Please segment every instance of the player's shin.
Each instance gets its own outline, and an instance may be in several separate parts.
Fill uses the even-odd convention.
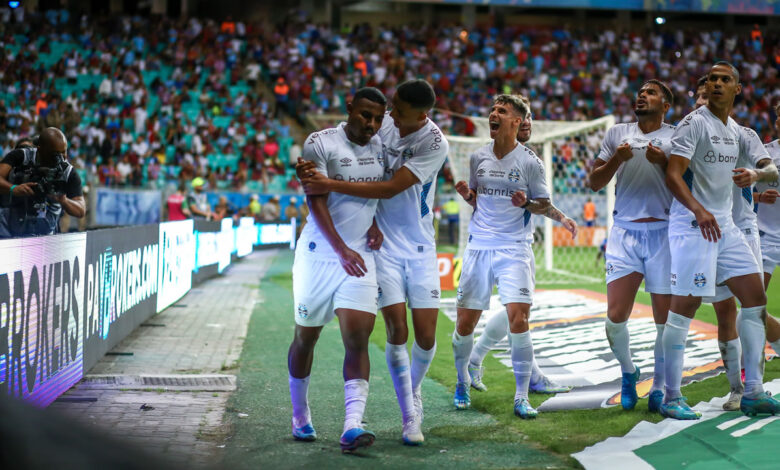
[[[459,383],[470,383],[470,377],[468,371],[468,362],[472,351],[474,339],[473,333],[463,336],[459,335],[456,330],[453,334],[453,338],[452,342],[455,365]]]
[[[471,354],[469,363],[474,367],[480,367],[485,357],[492,348],[505,337],[507,336],[509,325],[508,315],[504,312],[499,312],[491,317],[488,321]]]
[[[741,342],[739,338],[734,339],[726,342],[722,341],[718,342],[727,377],[729,382],[731,391],[743,392],[743,385],[741,377],[741,370],[742,348]]]
[[[665,382],[665,367],[663,343],[663,337],[665,328],[665,324],[655,324],[657,332],[654,348],[654,369],[653,382],[651,392],[657,390],[663,391]]]
[[[682,396],[680,392],[686,341],[691,321],[691,319],[670,311],[664,330],[663,337],[663,344],[665,371],[665,387],[664,402],[666,403]]]
[[[354,428],[361,428],[369,389],[369,384],[367,380],[361,379],[353,379],[345,382],[344,388],[345,398],[345,411],[344,432]]]
[[[311,416],[308,404],[308,392],[310,377],[302,378],[295,378],[289,375],[288,380],[293,412],[293,423],[296,428],[300,428],[311,423]]]
[[[737,326],[742,346],[745,370],[745,396],[753,397],[763,392],[764,354],[766,306],[757,306],[756,307],[742,308],[741,313],[738,318]]]
[[[528,390],[531,376],[533,357],[533,347],[531,339],[530,332],[527,331],[523,333],[510,333],[512,340],[511,358],[512,358],[513,369],[516,380],[516,389],[515,400],[528,397]]]
[[[387,366],[392,379],[404,422],[412,418],[414,411],[412,397],[412,385],[409,356],[406,348],[406,344],[396,345],[387,343],[385,348]]]
[[[630,374],[634,372],[636,368],[633,363],[631,357],[629,337],[629,332],[627,326],[627,321],[618,323],[612,322],[609,318],[605,318],[605,328],[610,347],[613,353],[620,364],[622,372]]]

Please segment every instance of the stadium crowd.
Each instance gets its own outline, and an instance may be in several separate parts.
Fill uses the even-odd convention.
[[[613,113],[619,122],[633,120],[632,103],[637,87],[650,76],[665,80],[677,96],[666,122],[675,122],[691,110],[694,82],[715,59],[730,60],[744,72],[744,90],[735,110],[737,119],[768,139],[772,104],[777,100],[776,74],[780,65],[780,47],[774,39],[749,33],[729,35],[714,31],[589,31],[543,28],[430,26],[374,27],[365,24],[339,31],[295,17],[273,27],[227,19],[221,23],[212,20],[127,17],[94,19],[60,10],[22,18],[1,14],[0,145],[6,153],[17,139],[49,126],[63,128],[70,139],[70,157],[86,182],[111,186],[159,186],[167,181],[204,179],[210,188],[292,193],[299,189],[291,168],[301,149],[279,116],[286,113],[302,125],[307,114],[344,113],[350,94],[360,86],[376,86],[389,95],[399,82],[422,75],[436,87],[438,109],[455,113],[435,112],[434,119],[447,134],[473,135],[474,125],[456,115],[485,116],[495,93],[516,92],[529,96],[536,120],[583,120]],[[555,144],[555,189],[583,188],[601,139],[585,136]]]

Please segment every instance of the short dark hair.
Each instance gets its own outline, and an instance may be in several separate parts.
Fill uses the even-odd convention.
[[[433,107],[436,101],[436,96],[433,88],[425,79],[415,79],[404,82],[396,88],[396,92],[401,100],[411,105],[412,108],[427,111]]]
[[[16,143],[14,149],[32,148],[36,145],[35,144],[33,137],[21,137]]]
[[[724,66],[730,68],[733,76],[738,84],[740,81],[740,75],[738,69],[728,61],[719,61],[714,64],[713,63],[713,67],[718,66]]]
[[[505,94],[500,94],[494,97],[494,104],[507,104],[513,107],[517,113],[521,115],[525,120],[528,114],[528,109],[522,97],[517,95]]]
[[[672,92],[668,86],[663,82],[657,79],[650,79],[645,82],[643,86],[647,84],[652,84],[657,86],[661,91],[666,102],[673,106],[674,102],[674,96]]]
[[[697,90],[701,87],[706,85],[706,83],[708,79],[708,75],[703,75],[697,80],[696,89]]]
[[[366,99],[375,103],[377,103],[383,106],[387,106],[387,100],[384,94],[378,89],[374,87],[363,87],[358,90],[355,94],[352,102],[354,103],[362,99]]]

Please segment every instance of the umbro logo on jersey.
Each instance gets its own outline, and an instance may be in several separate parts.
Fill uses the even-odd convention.
[[[309,251],[313,252],[316,248],[316,243],[314,242],[310,242],[308,246]]]
[[[298,315],[300,318],[304,319],[308,318],[309,314],[308,310],[305,304],[299,304],[297,309]]]
[[[440,296],[440,292],[437,290],[432,290],[431,292],[432,298],[439,298]]]
[[[715,136],[711,136],[711,140],[713,144],[717,144],[720,143],[720,139],[719,137],[714,135]]]
[[[694,276],[694,282],[695,286],[700,288],[705,286],[707,281],[706,282],[706,278],[703,273],[695,273]]]
[[[530,290],[527,288],[520,288],[519,290],[520,294],[527,296],[530,295]]]
[[[477,172],[477,176],[480,177],[480,176],[484,176],[485,172],[485,170],[483,169],[479,169]]]
[[[520,178],[520,173],[518,169],[514,168],[512,169],[511,169],[508,175],[508,179],[512,182],[518,182]]]
[[[342,167],[351,166],[352,161],[350,158],[346,157],[339,160],[342,165]]]

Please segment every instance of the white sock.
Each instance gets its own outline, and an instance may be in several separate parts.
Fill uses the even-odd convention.
[[[544,375],[539,367],[535,357],[532,362],[531,376],[530,383],[536,384],[540,382],[544,377]]]
[[[737,328],[742,344],[745,372],[745,395],[750,398],[754,397],[763,391],[763,379],[765,355],[764,356],[766,306],[756,306],[758,307],[742,308],[737,320]]]
[[[362,428],[362,420],[366,405],[367,398],[369,390],[369,381],[362,379],[353,379],[345,382],[344,388],[345,398],[345,411],[344,432],[353,428]]]
[[[465,336],[460,336],[456,330],[453,334],[452,347],[453,345],[454,360],[459,384],[460,383],[465,383],[470,384],[471,380],[468,370],[468,364],[473,345],[474,338],[473,333]]]
[[[615,323],[608,318],[605,318],[605,328],[608,341],[611,349],[616,358],[619,362],[623,373],[633,373],[636,369],[631,359],[631,354],[629,344],[629,332],[627,326],[627,322]]]
[[[413,416],[412,386],[409,355],[405,344],[397,345],[386,343],[386,360],[401,411],[404,423],[406,422]]]
[[[663,336],[664,367],[665,369],[665,391],[664,402],[666,403],[681,396],[680,387],[681,389],[682,372],[686,342],[691,320],[691,319],[670,311],[665,326]]]
[[[742,350],[740,338],[737,338],[726,342],[718,341],[719,348],[724,365],[731,390],[743,391],[744,387],[741,378],[741,362]]]
[[[664,391],[665,379],[663,342],[664,324],[656,324],[657,335],[656,337],[654,349],[654,370],[653,383],[651,388],[651,392],[657,390]]]
[[[435,342],[432,348],[428,350],[424,350],[414,341],[412,348],[411,371],[411,382],[413,391],[418,391],[425,376],[435,355],[437,346]]]
[[[477,367],[481,366],[484,359],[490,350],[508,334],[509,320],[505,310],[492,316],[488,321],[482,334],[478,339],[471,354],[470,362],[473,366]]]
[[[308,389],[310,377],[300,379],[289,376],[288,380],[293,412],[293,424],[297,429],[311,422],[311,416],[308,404]]]
[[[510,333],[512,344],[511,356],[516,382],[516,389],[515,400],[528,397],[528,389],[531,376],[533,357],[533,347],[529,331],[522,333]]]

